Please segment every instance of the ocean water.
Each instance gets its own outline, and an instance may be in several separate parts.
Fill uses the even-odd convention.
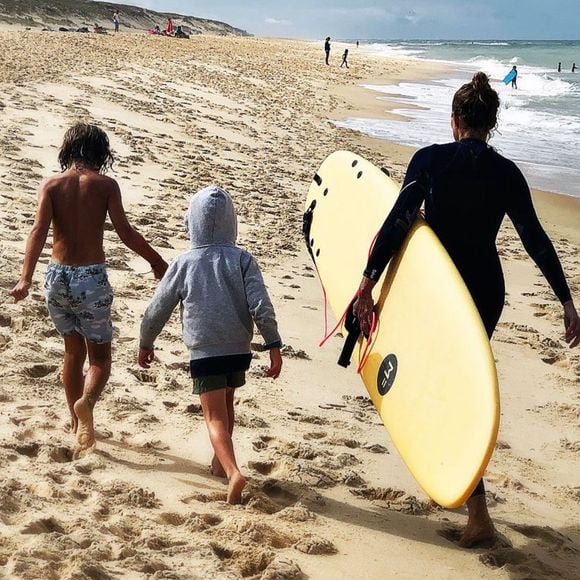
[[[450,41],[376,42],[362,43],[360,50],[390,57],[401,57],[446,63],[449,67],[446,77],[436,81],[407,82],[391,86],[367,86],[377,92],[377,98],[385,98],[398,104],[394,112],[405,118],[406,122],[352,118],[337,124],[377,137],[416,147],[452,141],[450,126],[451,101],[456,90],[480,69],[491,76],[493,86],[499,93],[501,101],[498,128],[490,142],[498,151],[517,162],[533,187],[580,197],[580,70],[573,74],[571,68],[574,61],[580,68],[580,42],[564,41],[555,42],[539,41]],[[514,64],[518,66],[518,91],[504,85],[502,80]],[[562,62],[562,72],[557,72],[558,62]]]

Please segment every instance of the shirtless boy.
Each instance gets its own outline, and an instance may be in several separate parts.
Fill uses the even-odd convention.
[[[111,312],[113,293],[107,277],[103,244],[105,218],[108,214],[117,233],[124,244],[149,262],[156,278],[161,280],[167,268],[165,261],[130,224],[124,211],[120,190],[116,181],[100,173],[112,166],[113,160],[107,135],[97,126],[80,123],[67,130],[59,155],[61,173],[46,180],[40,187],[36,217],[28,239],[21,278],[11,293],[17,303],[28,295],[36,265],[46,241],[51,223],[53,230],[52,258],[45,275],[45,291],[48,310],[56,329],[64,338],[65,350],[62,374],[66,397],[71,416],[70,429],[76,436],[77,445],[75,456],[81,456],[95,447],[93,409],[110,376],[112,331]],[[83,377],[83,368],[88,353],[89,367],[87,374]]]

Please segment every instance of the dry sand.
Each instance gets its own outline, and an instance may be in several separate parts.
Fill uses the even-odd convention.
[[[0,34],[0,179],[1,210],[0,333],[0,576],[11,578],[372,578],[577,578],[580,561],[580,397],[580,354],[564,347],[560,309],[538,271],[528,259],[510,225],[502,231],[500,244],[510,295],[494,343],[502,385],[502,422],[499,442],[487,474],[489,504],[501,537],[495,546],[468,552],[453,543],[466,519],[464,510],[439,511],[425,498],[401,462],[356,376],[334,364],[341,341],[335,337],[323,351],[316,346],[322,331],[322,304],[318,285],[300,239],[301,205],[313,174],[327,153],[349,147],[401,176],[411,151],[336,128],[327,119],[356,110],[359,97],[370,107],[369,95],[354,86],[366,79],[393,80],[423,74],[414,64],[360,56],[352,49],[350,71],[324,67],[319,48],[300,42],[200,37],[185,42],[141,36],[106,37],[5,32]],[[241,243],[261,259],[278,313],[287,355],[282,378],[275,382],[262,378],[265,355],[258,353],[247,385],[238,393],[236,439],[238,459],[251,480],[241,507],[225,504],[225,484],[208,473],[210,450],[197,399],[191,393],[177,315],[159,339],[158,363],[148,372],[135,363],[139,319],[155,286],[145,264],[122,246],[112,230],[106,233],[106,246],[116,298],[114,309],[115,340],[113,377],[96,409],[97,452],[72,462],[72,439],[60,429],[68,417],[59,377],[63,345],[48,319],[42,296],[42,273],[50,255],[50,244],[41,257],[32,296],[14,306],[6,295],[19,276],[25,241],[35,211],[35,191],[41,178],[56,171],[56,152],[66,126],[79,119],[97,120],[109,133],[120,159],[113,172],[121,185],[131,220],[168,260],[187,247],[181,219],[192,191],[214,182],[233,193],[241,221]],[[538,207],[557,246],[576,296],[580,287],[579,201],[538,194]]]

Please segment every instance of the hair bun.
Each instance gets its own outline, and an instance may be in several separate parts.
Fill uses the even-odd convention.
[[[452,106],[452,110],[465,127],[473,130],[489,132],[497,125],[497,115],[500,103],[498,93],[491,87],[489,76],[482,72],[477,72],[469,83],[464,84],[454,95]]]
[[[487,74],[483,72],[477,72],[473,77],[471,83],[475,91],[480,91],[478,92],[484,91],[491,88],[490,84],[490,80]]]

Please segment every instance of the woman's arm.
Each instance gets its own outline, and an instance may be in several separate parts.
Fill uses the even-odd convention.
[[[506,196],[506,211],[521,239],[525,249],[540,269],[561,303],[565,303],[571,299],[570,291],[559,259],[552,243],[543,228],[538,218],[533,204],[529,187],[521,171],[514,164],[514,170],[512,178],[509,183],[510,189]]]
[[[403,187],[396,202],[379,231],[372,250],[359,287],[357,299],[353,307],[354,313],[359,321],[363,335],[368,336],[371,330],[374,305],[372,297],[372,289],[380,278],[390,260],[402,245],[426,197],[429,186],[429,180],[422,157],[422,152],[417,152],[409,165]]]
[[[529,187],[521,171],[514,165],[514,171],[506,198],[506,211],[520,237],[527,252],[539,268],[564,308],[564,320],[566,332],[566,340],[572,348],[580,343],[580,322],[561,263],[553,245],[542,226],[538,218],[533,204]]]

